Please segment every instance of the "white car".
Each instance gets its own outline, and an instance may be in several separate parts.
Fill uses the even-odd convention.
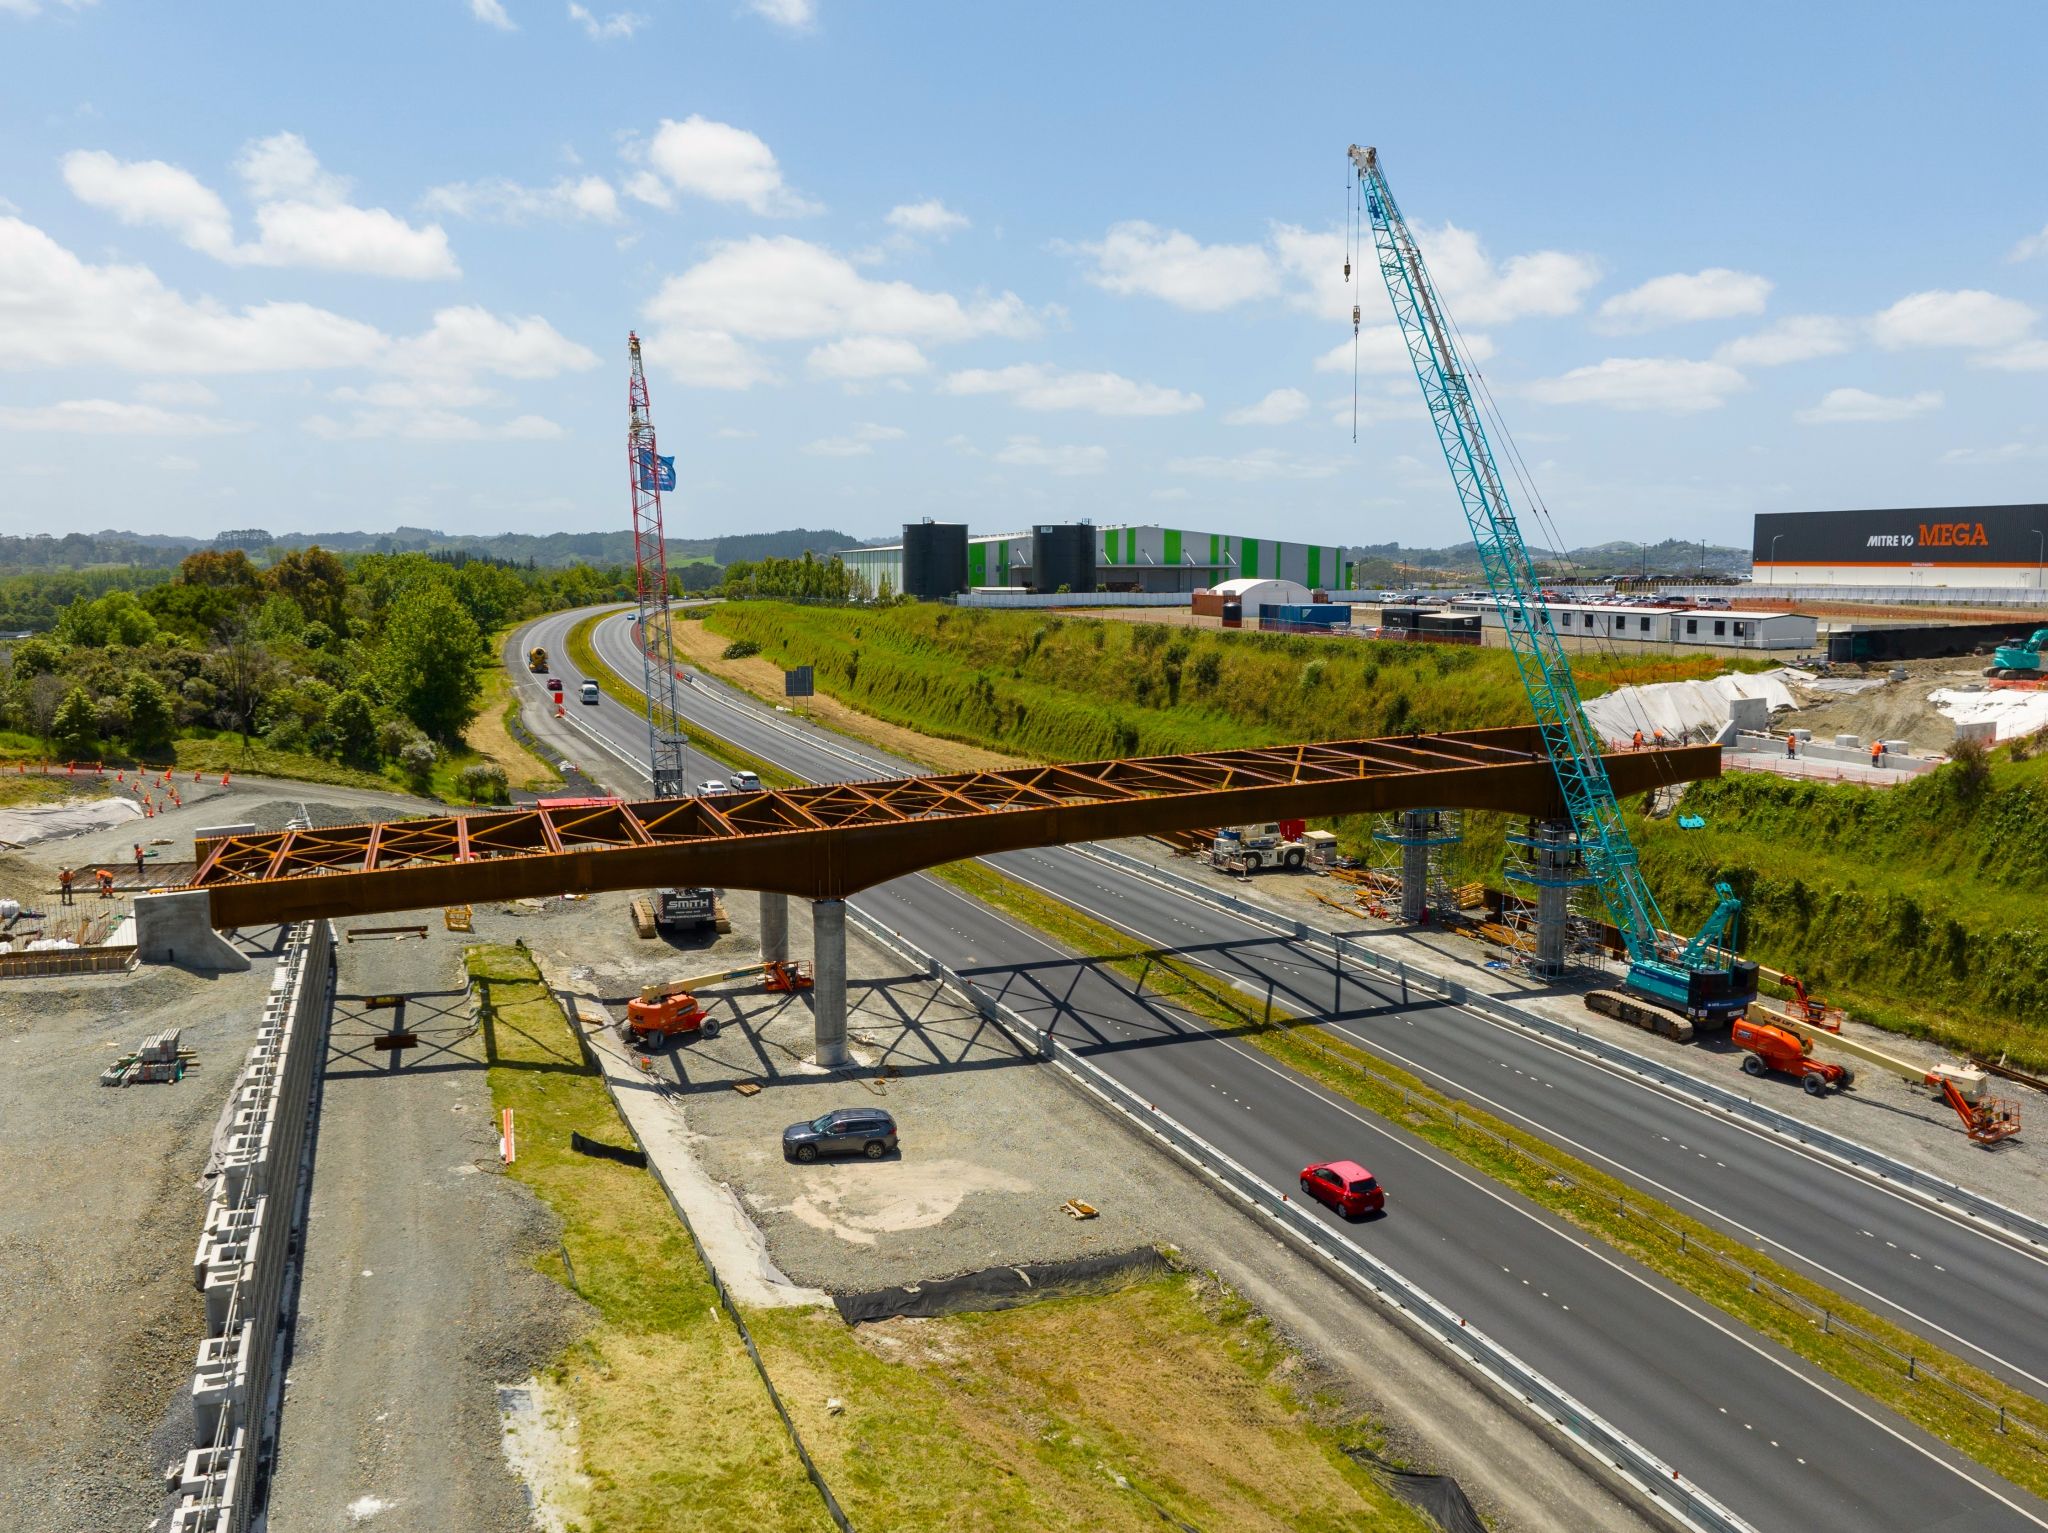
[[[717,779],[700,782],[697,786],[697,796],[705,796],[723,794],[730,791],[727,782]]]
[[[743,770],[735,770],[730,781],[732,791],[760,791],[762,787],[761,779],[754,772]]]

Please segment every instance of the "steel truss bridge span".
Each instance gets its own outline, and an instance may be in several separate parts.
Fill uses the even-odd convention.
[[[1017,768],[637,802],[609,800],[215,838],[200,843],[194,886],[209,891],[211,924],[226,928],[582,892],[703,884],[832,900],[933,865],[1005,851],[1225,825],[1437,806],[1556,818],[1565,809],[1536,728],[1519,727]],[[1710,745],[1616,754],[1606,764],[1620,794],[1720,775],[1720,749]]]

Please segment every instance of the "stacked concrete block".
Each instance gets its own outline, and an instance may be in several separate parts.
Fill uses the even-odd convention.
[[[222,1158],[193,1262],[194,1282],[204,1296],[207,1334],[200,1344],[193,1381],[194,1447],[171,1471],[176,1498],[168,1533],[240,1533],[250,1525],[257,1456],[263,1452],[293,1222],[299,1209],[307,1117],[325,1046],[330,1004],[331,929],[324,923],[304,923],[292,929],[266,999],[264,1019],[229,1102]]]

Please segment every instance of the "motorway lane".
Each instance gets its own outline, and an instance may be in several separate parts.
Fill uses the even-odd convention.
[[[1456,1008],[1425,1004],[1394,1008],[1390,993],[1350,973],[1343,981],[1353,1000],[1331,1030],[1580,1154],[1625,1180],[1773,1254],[2042,1398],[2048,1398],[2048,1260],[1984,1233],[1978,1227],[1707,1111],[1692,1107],[1558,1048]],[[1338,982],[1331,956],[1066,851],[1049,849],[993,857],[993,864],[1147,941],[1182,950],[1214,970],[1263,990],[1272,985],[1276,1003],[1309,1017],[1327,1014]],[[758,703],[696,672],[682,702],[693,723],[813,781],[904,774],[917,768],[866,746],[765,715]],[[639,662],[628,620],[599,625],[598,652],[623,675]]]
[[[1865,1529],[1959,1527],[2048,1527],[2048,1518],[2026,1498],[1907,1427],[1848,1398],[1791,1356],[1747,1336],[1646,1274],[1405,1136],[1236,1043],[1131,995],[1125,982],[1072,956],[950,887],[920,874],[865,893],[855,902],[1030,1013],[1053,1021],[1098,1063],[1262,1174],[1287,1187],[1306,1160],[1352,1152],[1376,1167],[1390,1188],[1393,1213],[1355,1231],[1363,1242],[1750,1518],[1760,1528]],[[851,769],[832,741],[797,746],[769,721],[749,739],[703,698],[701,681],[685,691],[685,710],[742,747],[799,771],[837,759],[841,777]],[[627,760],[644,725],[609,701],[580,718],[580,727],[609,734]]]

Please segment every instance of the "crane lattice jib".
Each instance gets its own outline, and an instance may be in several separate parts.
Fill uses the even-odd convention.
[[[1584,856],[1634,961],[1657,961],[1662,916],[1639,862],[1600,754],[1599,742],[1584,712],[1569,662],[1554,626],[1475,404],[1445,310],[1371,147],[1351,149],[1380,268],[1488,583]]]
[[[643,659],[643,692],[647,707],[650,770],[656,797],[680,797],[688,792],[676,682],[660,483],[661,467],[638,336],[629,332],[629,415],[628,460],[635,556],[637,620]]]

